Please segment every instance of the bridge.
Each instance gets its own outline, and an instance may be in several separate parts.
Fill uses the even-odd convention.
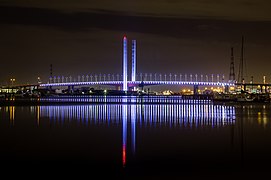
[[[213,74],[209,79],[207,75],[203,79],[203,75],[200,75],[198,80],[198,75],[194,75],[190,74],[190,80],[189,75],[185,74],[184,76],[181,74],[177,76],[176,74],[172,75],[172,74],[162,76],[162,74],[149,74],[145,73],[145,75],[142,74],[136,75],[136,40],[132,40],[132,57],[131,67],[132,65],[131,73],[131,77],[128,81],[128,47],[127,49],[128,44],[128,40],[125,35],[123,38],[123,71],[121,77],[118,75],[115,76],[110,74],[106,75],[92,75],[80,76],[76,79],[71,77],[50,77],[49,82],[45,83],[39,84],[40,87],[55,87],[66,86],[72,88],[75,86],[100,85],[108,85],[115,86],[124,91],[130,90],[134,90],[138,87],[148,86],[153,85],[177,85],[181,86],[192,85],[196,90],[200,86],[218,86],[225,87],[234,86],[234,83],[230,83],[224,82],[224,77],[217,75],[217,79],[215,82]]]
[[[127,86],[129,87],[133,87],[142,85],[146,86],[153,85],[189,85],[208,86],[234,86],[234,84],[233,83],[215,82],[206,82],[184,81],[127,81]],[[63,86],[74,86],[93,85],[113,85],[111,86],[118,85],[123,85],[123,81],[82,81],[80,82],[72,82],[54,83],[40,84],[41,87]]]
[[[150,73],[141,73],[137,74],[136,67],[136,40],[132,40],[131,65],[131,76],[128,77],[128,54],[130,54],[128,51],[128,40],[125,35],[123,38],[123,55],[122,74],[111,74],[87,75],[77,76],[76,78],[71,76],[67,77],[61,76],[52,76],[52,71],[48,83],[42,83],[21,85],[13,85],[9,88],[27,88],[31,86],[36,88],[41,87],[48,88],[67,87],[72,91],[75,86],[103,85],[114,86],[119,90],[126,91],[130,90],[135,91],[137,87],[141,87],[155,85],[166,85],[189,86],[194,86],[194,93],[198,91],[199,86],[208,86],[223,87],[226,92],[231,86],[235,86],[234,82],[224,82],[224,75],[218,75],[214,76],[213,74],[209,75],[187,74],[172,74]]]

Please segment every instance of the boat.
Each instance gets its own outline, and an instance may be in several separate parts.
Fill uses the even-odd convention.
[[[255,93],[250,93],[244,92],[246,93],[232,94],[228,94],[220,93],[214,94],[213,99],[213,101],[229,102],[270,102],[271,98],[270,99],[270,94],[266,93],[259,94]]]
[[[235,101],[236,99],[236,98],[235,94],[231,94],[221,93],[215,93],[213,96],[213,100],[216,101]]]
[[[256,100],[256,96],[252,94],[247,93],[243,93],[241,94],[237,94],[236,97],[236,101],[239,102],[252,102]]]

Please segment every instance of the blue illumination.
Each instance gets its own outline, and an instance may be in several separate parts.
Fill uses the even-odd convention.
[[[126,164],[126,153],[127,137],[127,114],[128,116],[127,111],[127,107],[128,106],[124,105],[122,107],[122,124],[123,128],[122,135],[123,140],[122,145],[123,149],[122,154],[123,152],[122,156],[123,158],[123,166],[127,165]]]
[[[135,155],[136,145],[136,114],[137,116],[136,111],[136,105],[131,105],[131,141],[132,151]]]
[[[136,40],[132,40],[132,76],[131,80],[134,81],[136,80]]]
[[[127,54],[128,56],[127,51],[127,40],[126,36],[124,36],[123,41],[123,91],[127,91],[128,90],[127,85]]]
[[[144,84],[149,85],[193,85],[212,86],[234,86],[234,84],[230,83],[209,82],[202,82],[184,81],[144,81]],[[40,84],[41,87],[60,86],[70,86],[87,85],[100,85],[98,84],[105,85],[121,85],[125,86],[124,81],[98,81],[96,82],[77,82],[59,83],[54,83]],[[126,80],[126,91],[127,89],[127,84],[139,85],[142,82],[140,81],[127,81],[127,76],[122,80]],[[127,67],[126,70],[127,72]]]

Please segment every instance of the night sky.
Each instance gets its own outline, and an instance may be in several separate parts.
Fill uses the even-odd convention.
[[[50,75],[50,64],[53,64],[53,76],[70,76],[97,74],[122,74],[122,40],[124,33],[128,37],[130,49],[132,39],[137,39],[137,73],[188,74],[224,74],[226,79],[228,79],[230,68],[230,47],[234,46],[235,64],[235,72],[237,77],[240,58],[241,39],[244,35],[244,59],[246,63],[245,78],[248,82],[253,75],[255,81],[261,82],[264,74],[267,81],[271,82],[271,1],[266,0],[128,0],[0,0],[0,57],[1,61],[0,84],[4,85],[9,83],[10,78],[16,78],[16,83],[35,83],[38,76],[41,77],[42,82],[47,82]]]

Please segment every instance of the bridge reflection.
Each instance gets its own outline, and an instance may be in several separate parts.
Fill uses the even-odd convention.
[[[56,106],[37,106],[41,109],[37,111],[40,114],[38,119],[43,117],[47,117],[51,120],[59,122],[58,124],[66,124],[64,123],[76,119],[78,123],[82,125],[93,124],[123,125],[125,120],[130,124],[134,123],[140,127],[155,126],[180,126],[188,128],[209,126],[216,127],[234,123],[235,121],[235,108],[232,106],[228,106],[209,104],[172,104],[168,105],[164,104],[149,104],[145,105],[135,104],[98,104],[94,105],[78,105]]]
[[[52,123],[53,122],[57,121],[57,124],[64,125],[75,119],[82,126],[86,126],[91,124],[122,126],[122,163],[125,168],[126,164],[127,146],[129,143],[132,154],[135,154],[136,150],[136,128],[147,128],[151,126],[166,126],[170,128],[173,128],[177,126],[187,128],[201,128],[208,127],[215,128],[221,126],[230,125],[235,123],[235,108],[232,106],[227,106],[208,104],[192,104],[164,105],[158,104],[154,105],[122,104],[102,104],[100,105],[91,105],[69,106],[38,106],[39,110],[37,110],[39,119],[44,117],[48,117]],[[127,143],[129,137],[131,142]]]
[[[27,108],[35,118],[37,127],[41,127],[49,123],[50,127],[68,127],[72,124],[80,127],[97,126],[114,126],[121,127],[122,131],[122,162],[123,166],[126,166],[127,160],[127,150],[135,156],[136,150],[137,131],[140,129],[152,127],[158,128],[160,127],[189,129],[194,130],[206,128],[217,128],[235,124],[236,108],[235,106],[216,105],[211,103],[196,103],[174,104],[123,104],[97,104],[77,105],[31,106]],[[10,123],[13,127],[16,120],[16,109],[21,110],[18,106],[3,107],[0,111],[6,111],[9,116]],[[124,103],[127,100],[123,99]]]

